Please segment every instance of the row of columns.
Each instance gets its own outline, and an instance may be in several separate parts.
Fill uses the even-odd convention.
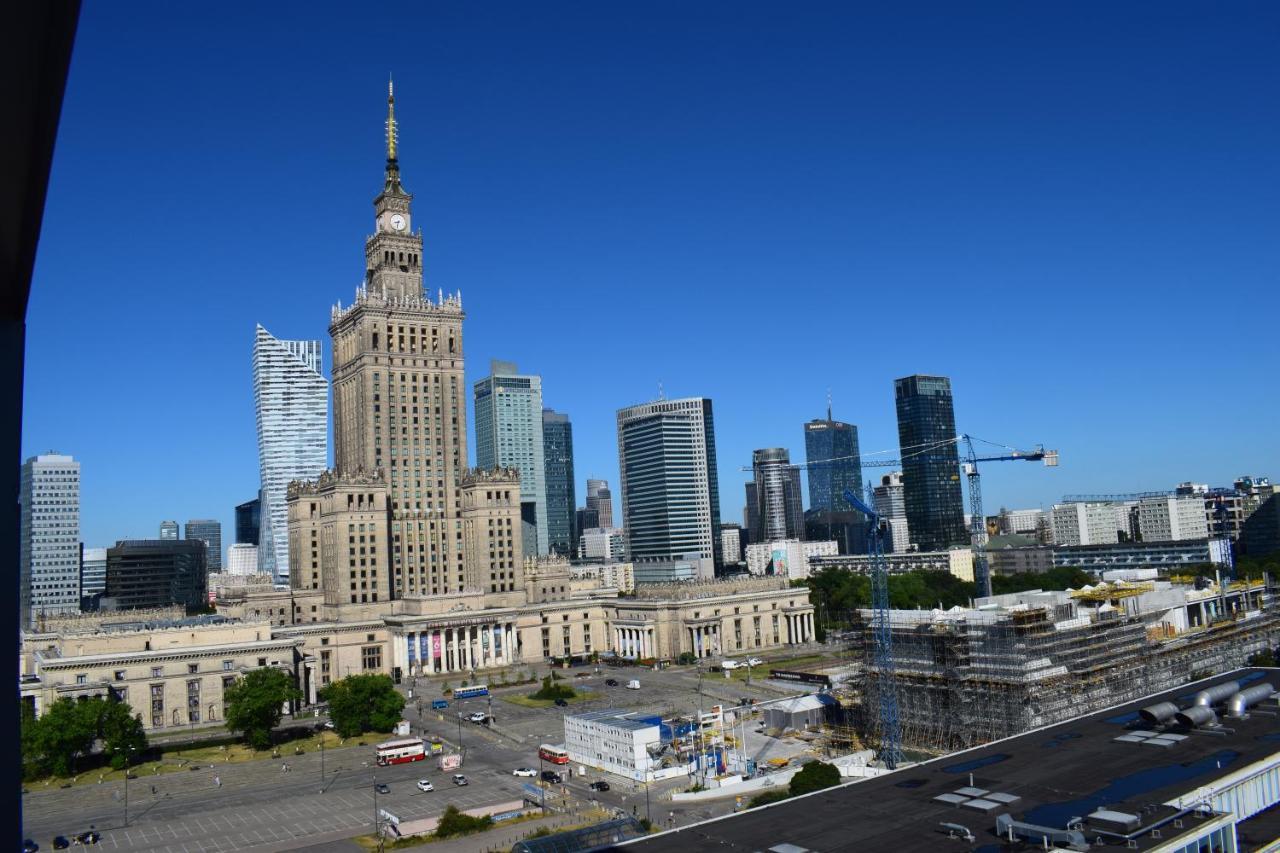
[[[787,630],[787,644],[797,644],[812,641],[814,634],[813,612],[807,613],[785,614]]]
[[[619,656],[627,658],[651,658],[656,656],[653,629],[652,627],[634,627],[614,626],[614,648]]]
[[[690,647],[696,658],[709,657],[720,652],[721,646],[718,623],[698,626],[691,626],[686,629],[689,635]]]
[[[514,622],[438,628],[406,632],[407,661],[410,674],[427,675],[460,672],[492,667],[510,665],[516,662],[516,634]]]

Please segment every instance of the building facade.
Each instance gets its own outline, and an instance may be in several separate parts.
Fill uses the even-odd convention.
[[[603,710],[564,715],[564,745],[571,763],[582,764],[634,780],[643,781],[650,778],[659,765],[656,757],[662,749],[659,724],[650,719],[640,719],[640,715],[616,710]]]
[[[1272,495],[1255,510],[1243,523],[1239,539],[1241,553],[1251,557],[1266,557],[1280,552],[1280,495]]]
[[[1145,542],[1160,542],[1207,539],[1209,532],[1205,509],[1205,503],[1202,495],[1191,494],[1154,498],[1144,498],[1137,504],[1140,539]]]
[[[687,558],[692,554],[720,565],[718,480],[711,399],[690,398],[675,400],[661,400],[620,409],[616,414],[621,481],[623,525],[626,531],[628,556],[633,560]]]
[[[258,546],[246,543],[235,543],[228,548],[226,573],[239,577],[259,575],[258,556]]]
[[[614,560],[626,558],[626,538],[624,530],[617,528],[590,528],[580,532],[578,556],[583,559],[596,560]]]
[[[1210,541],[1202,539],[1160,542],[1132,542],[1078,546],[1056,547],[1053,552],[1054,567],[1074,567],[1093,572],[1131,568],[1155,568],[1165,570],[1175,570],[1218,562],[1220,558],[1210,547]]]
[[[256,328],[253,355],[254,398],[261,484],[260,501],[259,564],[279,581],[287,584],[289,563],[286,496],[288,484],[293,481],[314,479],[326,467],[328,428],[328,386],[322,374],[322,347],[318,340],[289,341],[275,338],[259,324]],[[335,416],[335,434],[340,427]]]
[[[746,549],[746,562],[749,573],[756,575],[775,575],[792,579],[803,579],[809,577],[814,558],[836,556],[838,552],[837,542],[833,541],[801,541],[792,539],[781,541],[749,544]]]
[[[207,551],[207,567],[210,572],[222,571],[223,566],[222,559],[221,524],[218,520],[204,519],[187,521],[184,530],[184,538],[188,540],[197,539],[205,543]]]
[[[721,523],[721,534],[722,558],[724,566],[735,565],[743,561],[744,555],[743,529],[740,525],[731,523]]]
[[[612,495],[607,481],[600,479],[587,479],[586,484],[587,490],[585,507],[589,510],[594,510],[596,514],[596,522],[592,526],[608,528],[613,526],[613,514]]]
[[[857,427],[851,424],[834,421],[828,406],[827,418],[810,421],[804,427],[810,510],[823,510],[831,512],[851,512],[853,508],[843,495],[846,489],[863,499],[863,488]]]
[[[475,401],[476,460],[478,468],[510,467],[520,471],[522,513],[534,530],[534,537],[525,536],[524,546],[527,554],[547,554],[549,549],[544,435],[543,430],[541,378],[533,375],[518,375],[517,364],[494,360],[491,364],[489,376],[477,381],[474,387]]]
[[[545,408],[542,414],[542,427],[544,451],[547,533],[549,551],[563,555],[573,554],[576,539],[574,526],[576,505],[572,426],[568,416]]]
[[[259,545],[260,522],[260,500],[256,498],[236,506],[235,511],[235,544],[242,544]]]
[[[38,614],[78,613],[81,604],[80,525],[80,464],[70,456],[50,453],[31,457],[23,464],[20,476],[20,495],[19,605],[21,624],[27,627]]]
[[[107,549],[99,547],[82,547],[80,579],[80,594],[83,600],[102,594],[105,590],[106,580]]]
[[[973,582],[973,550],[969,548],[955,548],[942,551],[897,553],[885,555],[888,572],[892,574],[914,572],[946,572],[961,580]],[[817,556],[810,559],[810,572],[816,572],[829,567],[837,567],[864,574],[871,573],[872,559],[866,555],[840,555],[835,557]]]
[[[165,520],[160,523],[159,530],[159,539],[162,541],[178,541],[180,538],[180,531],[178,522],[173,520]]]
[[[784,447],[753,450],[752,460],[759,529],[759,541],[773,541],[787,539],[801,539],[805,537],[803,508],[799,467],[790,464],[789,453]]]
[[[889,522],[891,532],[889,553],[902,553],[910,550],[910,532],[906,514],[905,496],[901,472],[892,472],[881,477],[880,485],[874,487],[873,496],[877,513]]]
[[[201,608],[207,605],[207,548],[202,540],[124,540],[107,549],[107,569],[103,605],[104,609],[127,610],[180,605],[187,608]]]
[[[940,376],[914,375],[894,381],[906,514],[912,542],[922,551],[935,551],[969,543],[969,536],[964,524],[964,506],[959,474],[959,463],[952,392],[949,378]]]
[[[1076,502],[1054,505],[1051,511],[1051,521],[1054,545],[1069,546],[1112,544],[1119,542],[1119,532],[1117,510],[1112,503],[1097,503]],[[1128,510],[1123,512],[1127,520]]]

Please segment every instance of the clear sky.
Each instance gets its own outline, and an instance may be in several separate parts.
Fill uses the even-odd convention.
[[[590,474],[617,482],[615,409],[666,394],[714,399],[723,519],[739,521],[752,448],[784,445],[803,458],[802,422],[821,415],[830,388],[836,417],[858,424],[864,451],[897,448],[892,379],[920,371],[952,377],[959,430],[1008,444],[1060,448],[1063,466],[987,465],[986,507],[1047,505],[1065,493],[1164,489],[1184,480],[1222,484],[1242,473],[1280,476],[1277,391],[1280,247],[1280,3],[1126,3],[748,4],[740,3],[190,4],[85,4],[63,112],[29,315],[23,456],[55,449],[83,461],[83,535],[90,546],[155,535],[161,518],[220,517],[229,543],[234,505],[255,496],[258,478],[250,361],[255,322],[281,337],[324,339],[332,303],[353,298],[382,175],[386,77],[395,73],[402,170],[426,244],[427,289],[463,290],[469,386],[498,357],[543,376],[545,404],[572,415],[579,504]]]

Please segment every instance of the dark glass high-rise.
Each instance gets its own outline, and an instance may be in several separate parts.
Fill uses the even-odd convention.
[[[906,514],[911,539],[921,551],[935,551],[969,544],[969,536],[964,524],[964,510],[952,392],[949,378],[939,376],[913,375],[895,380],[895,391]]]

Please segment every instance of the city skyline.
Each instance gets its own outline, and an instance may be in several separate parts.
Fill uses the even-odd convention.
[[[472,59],[453,52],[396,69],[419,195],[416,212],[426,245],[428,289],[465,290],[473,325],[469,387],[491,357],[508,356],[543,378],[548,397],[575,422],[575,467],[618,483],[613,410],[653,396],[660,382],[670,397],[702,395],[716,402],[721,521],[740,518],[742,474],[753,448],[780,446],[801,457],[799,429],[830,386],[843,418],[859,426],[864,455],[896,448],[891,382],[898,376],[925,371],[952,377],[958,429],[1021,447],[1043,442],[1064,454],[1060,471],[984,471],[987,506],[1048,506],[1065,493],[1158,490],[1188,479],[1222,486],[1243,473],[1277,474],[1277,450],[1265,431],[1274,405],[1248,392],[1268,383],[1264,360],[1247,360],[1227,374],[1188,354],[1176,379],[1150,374],[1137,381],[1118,368],[1182,328],[1199,328],[1201,297],[1226,278],[1245,317],[1278,309],[1260,274],[1275,250],[1253,235],[1275,208],[1237,183],[1247,172],[1258,187],[1275,157],[1258,154],[1276,127],[1247,124],[1245,102],[1227,99],[1219,130],[1197,124],[1195,110],[1155,125],[1172,140],[1194,125],[1201,145],[1229,146],[1248,166],[1214,165],[1188,189],[1132,207],[1156,172],[1124,178],[1113,163],[1107,171],[1111,204],[1129,199],[1125,217],[1090,205],[1100,184],[1075,192],[1044,169],[1082,175],[1096,163],[1063,145],[1019,146],[1013,174],[990,168],[975,142],[940,148],[996,180],[987,201],[995,207],[1016,177],[1052,193],[1021,228],[1022,210],[1005,209],[951,238],[932,218],[908,217],[885,182],[860,183],[853,207],[826,196],[804,208],[809,232],[790,230],[774,202],[731,219],[728,208],[695,205],[698,219],[751,226],[724,234],[699,228],[705,248],[678,235],[676,210],[695,199],[663,181],[637,212],[612,212],[593,232],[602,248],[578,253],[540,228],[514,244],[522,273],[483,253],[483,244],[530,228],[531,215],[577,223],[600,213],[602,200],[579,187],[637,165],[650,177],[713,165],[704,178],[717,192],[733,186],[760,156],[780,164],[766,185],[785,205],[816,189],[786,157],[792,152],[813,152],[841,193],[867,170],[889,165],[938,216],[958,215],[953,195],[968,188],[934,162],[884,161],[888,135],[870,136],[849,161],[818,143],[826,114],[807,104],[782,108],[792,128],[770,146],[708,149],[754,124],[745,102],[729,102],[723,121],[694,121],[687,163],[662,144],[652,160],[593,135],[588,158],[534,158],[529,181],[504,164],[505,142],[471,154],[466,143],[504,111],[502,94],[470,106]],[[350,116],[374,113],[385,67],[314,68],[315,79],[271,82],[265,48],[232,70],[226,88],[189,100],[178,82],[149,79],[142,68],[170,65],[208,86],[214,77],[162,37],[134,43],[117,11],[85,9],[63,119],[29,317],[24,458],[55,446],[83,463],[82,539],[97,547],[153,531],[158,519],[210,517],[232,530],[233,512],[257,487],[251,394],[242,356],[255,322],[287,338],[324,339],[327,318],[313,297],[349,289],[352,253],[346,240],[366,198],[370,155],[382,143]],[[62,413],[53,376],[99,354],[142,366],[179,353],[209,381],[199,409],[176,402],[168,416],[144,423],[113,388],[84,388],[83,402],[111,426],[91,432]],[[210,167],[191,178],[203,204],[181,215],[204,240],[183,245],[200,265],[180,292],[142,271],[119,251],[135,251],[164,186],[161,173],[128,164],[177,155]],[[720,355],[742,333],[742,313],[775,296],[779,280],[798,281],[835,310],[804,313],[804,344],[776,366],[805,376],[759,397],[773,365],[730,376]],[[926,288],[937,306],[903,327],[875,335],[871,364],[859,363],[840,315],[851,303],[836,293],[854,271],[889,310],[904,282]],[[1047,327],[1070,336],[1086,321],[1110,342],[1107,360],[1090,361],[1107,388],[1099,403],[1122,407],[1123,417],[1094,418],[1081,407],[1099,383],[1055,374],[1059,347],[1036,344]],[[577,387],[583,340],[537,331],[570,303],[577,326],[624,332],[592,337],[593,359],[609,366],[608,395]],[[1166,400],[1191,382],[1205,409],[1240,413],[1227,436],[1188,424],[1158,425]],[[264,238],[275,211],[245,201],[269,176],[302,199],[296,227]],[[1195,83],[1176,74],[1176,81],[1136,80],[1112,95],[1090,87],[1100,114],[1120,116],[1131,98],[1167,96]],[[707,328],[673,353],[652,352],[642,365],[627,356],[646,323],[672,336],[694,316]],[[779,32],[788,84],[818,79],[795,48],[816,22],[802,15]],[[730,80],[694,62],[693,45],[677,40],[672,49],[702,98],[728,91]],[[747,251],[743,267],[721,268],[749,242],[778,227],[802,240],[784,255]],[[230,135],[258,140],[228,181],[208,146]],[[627,104],[651,118],[675,81],[662,78],[626,92]],[[636,260],[620,229],[635,230],[640,216],[655,229],[644,252],[657,260],[624,274],[618,262]],[[976,344],[961,332],[964,312],[995,310],[1000,339]],[[1049,101],[1036,141],[1070,125],[1079,107]],[[925,246],[918,263],[866,248],[867,241],[911,239]],[[319,159],[282,171],[299,136],[327,139]],[[1123,281],[1145,313],[1094,310]],[[182,145],[157,141],[153,98],[166,102],[164,121],[181,129]],[[592,52],[588,60],[616,77],[639,65],[631,53],[612,58]],[[464,186],[508,187],[496,208],[469,201]],[[973,306],[963,287],[998,273],[985,294],[1006,305]],[[548,210],[542,182],[573,182],[577,191]],[[194,138],[205,111],[228,121],[215,141]],[[1160,26],[1154,51],[1174,53],[1186,35]],[[1163,200],[1180,214],[1138,231],[1139,213],[1157,212]],[[1178,248],[1193,227],[1212,250],[1189,258]],[[989,245],[1000,227],[1027,244],[1025,254]],[[1214,68],[1213,83],[1230,84],[1246,71],[1244,61]],[[1187,152],[1170,143],[1153,152],[1161,168],[1177,165]],[[123,42],[137,49],[138,67],[104,62]],[[1081,239],[1098,248],[1075,266],[1060,250]],[[565,136],[525,111],[516,114],[554,143]],[[1185,207],[1193,197],[1232,230],[1201,220]],[[542,287],[559,279],[560,299],[536,300],[529,276]],[[586,292],[607,279],[615,303],[593,304]],[[201,347],[187,347],[192,323],[172,323],[177,310],[194,315]],[[198,19],[178,17],[147,30],[186,32]],[[1120,66],[1119,35],[1093,60]],[[228,99],[249,78],[264,82],[232,107]],[[865,132],[862,122],[843,119],[836,137]],[[922,66],[922,84],[938,79],[941,62]],[[210,252],[230,245],[235,273]],[[673,279],[669,266],[682,256],[696,261]],[[334,100],[332,120],[313,109],[322,97]],[[873,207],[886,212],[890,227],[865,221]],[[1001,45],[1002,60],[1029,62],[1017,49]],[[117,153],[125,159],[111,174],[96,167]],[[189,466],[173,466],[174,456],[199,447]],[[601,130],[622,131],[627,122],[611,114]],[[916,161],[933,150],[912,133]],[[945,268],[964,246],[966,270]],[[888,108],[872,97],[858,103],[883,115]],[[738,308],[719,299],[732,280]],[[109,91],[138,92],[138,103],[120,101]],[[836,237],[858,249],[827,251]],[[946,340],[946,347],[918,345],[930,335]],[[733,51],[759,47],[747,33]],[[497,73],[510,80],[521,68],[508,64]],[[70,248],[83,246],[92,274]],[[352,35],[372,40],[371,21]]]

